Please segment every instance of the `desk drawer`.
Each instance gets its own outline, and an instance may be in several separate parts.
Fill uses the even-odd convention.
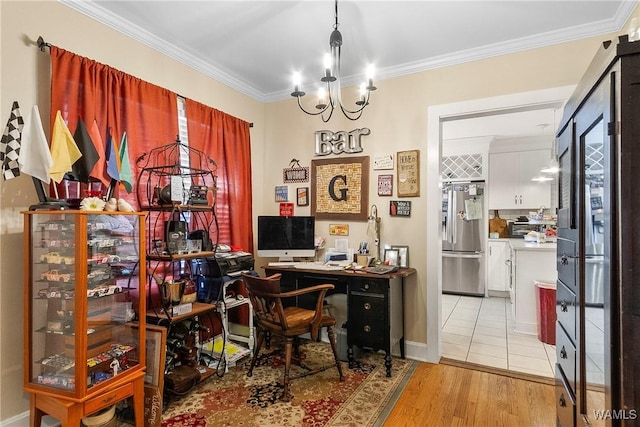
[[[575,424],[576,409],[575,400],[571,391],[570,391],[562,373],[562,369],[556,364],[556,386],[555,384],[556,401],[557,426],[564,427],[573,427]]]
[[[384,318],[386,311],[386,300],[383,294],[369,294],[357,291],[353,291],[350,293],[349,306],[349,310],[353,317],[371,317]]]
[[[133,383],[129,383],[107,392],[84,403],[84,413],[88,415],[99,410],[116,403],[125,398],[134,394]]]
[[[367,316],[353,316],[348,323],[348,345],[357,345],[358,347],[372,349],[376,351],[382,349],[388,350],[386,343],[389,337],[389,332],[385,327],[385,322],[383,318]]]
[[[366,293],[376,293],[386,295],[388,292],[389,285],[388,284],[388,280],[384,279],[358,278],[355,278],[352,280],[351,291]]]
[[[557,265],[558,279],[566,284],[572,291],[576,292],[576,266],[577,254],[575,241],[558,238],[557,241]]]
[[[560,279],[558,282],[556,296],[556,310],[558,322],[566,332],[573,342],[576,342],[576,312],[577,300],[576,296]]]
[[[575,392],[576,388],[576,351],[575,347],[563,329],[557,326],[556,335],[556,352],[557,364],[561,367],[570,389]]]

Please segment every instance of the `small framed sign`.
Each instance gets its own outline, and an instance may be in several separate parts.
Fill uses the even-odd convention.
[[[297,188],[297,205],[300,206],[308,206],[309,204],[309,188],[307,187],[299,187],[301,188]]]
[[[278,202],[287,202],[288,200],[288,186],[276,186],[275,189],[275,201]]]
[[[420,178],[419,173],[420,169],[419,158],[419,150],[397,152],[397,181],[398,179],[397,191],[398,197],[416,197],[420,196]]]
[[[393,196],[393,175],[389,174],[383,175],[378,175],[378,196]]]
[[[294,204],[292,203],[280,203],[279,208],[280,216],[288,217],[292,217],[294,214]]]
[[[402,216],[409,217],[411,214],[411,201],[397,201],[390,201],[390,216]]]
[[[283,169],[283,183],[298,183],[309,182],[309,167],[292,167]]]
[[[329,235],[348,236],[349,234],[349,225],[347,224],[330,224],[329,227]]]
[[[373,157],[373,170],[392,170],[394,167],[393,158],[394,160],[393,154],[386,154],[388,155],[376,156]]]

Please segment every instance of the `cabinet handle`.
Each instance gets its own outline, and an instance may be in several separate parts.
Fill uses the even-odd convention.
[[[561,310],[562,312],[566,312],[568,311],[567,302],[563,300],[560,304]]]
[[[514,202],[515,205],[519,204],[518,203],[517,195],[515,195]]]
[[[366,310],[370,310],[371,308],[371,304],[367,302],[367,303],[364,304],[364,309]]]
[[[565,347],[563,346],[560,352],[560,355],[562,359],[567,359],[567,353]]]
[[[363,287],[365,289],[363,290],[368,290],[370,287],[371,286],[367,283],[365,283]]]
[[[524,204],[523,203],[522,199],[522,195],[520,195],[520,205]]]
[[[564,407],[568,406],[566,404],[566,401],[564,397],[564,394],[562,394],[559,399],[559,405],[564,408]]]
[[[365,325],[363,329],[364,329],[364,331],[368,333],[371,332],[371,327],[369,325]]]

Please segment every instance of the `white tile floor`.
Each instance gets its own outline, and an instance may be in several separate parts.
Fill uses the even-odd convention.
[[[491,297],[487,298],[442,294],[442,356],[448,358],[531,374],[549,377],[554,377],[554,366],[556,359],[555,346],[540,342],[536,335],[529,335],[514,332],[511,306],[508,298]]]

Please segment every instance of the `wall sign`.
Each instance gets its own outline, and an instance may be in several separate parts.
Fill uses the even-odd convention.
[[[404,216],[409,217],[411,214],[411,201],[390,201],[390,216]]]
[[[301,183],[309,181],[309,167],[296,167],[292,168],[287,168],[283,169],[283,183]]]
[[[276,186],[275,189],[275,201],[278,202],[284,202],[288,201],[288,186]]]
[[[280,203],[279,208],[279,212],[280,216],[289,217],[290,217],[294,215],[294,204],[292,203]]]
[[[359,221],[366,221],[368,212],[369,166],[369,157],[350,157],[342,159],[330,159],[312,160],[311,203],[311,214],[318,219],[333,219]]]
[[[416,197],[420,195],[419,161],[419,150],[413,150],[409,151],[397,152],[397,181],[398,179],[397,191],[398,197]]]
[[[378,175],[378,196],[393,196],[393,175],[389,174],[383,175]]]
[[[315,131],[315,154],[318,156],[325,156],[331,154],[351,154],[363,152],[361,141],[361,136],[370,134],[370,129],[365,128],[355,129],[349,132],[343,131],[334,132],[327,130]]]
[[[393,158],[393,154],[389,154],[381,156],[373,156],[373,170],[392,170],[394,167]]]
[[[300,206],[308,206],[309,204],[309,188],[307,187],[299,187],[301,188],[297,188],[297,205]]]
[[[347,224],[330,224],[329,227],[329,234],[332,235],[345,236],[349,235],[349,225]]]

